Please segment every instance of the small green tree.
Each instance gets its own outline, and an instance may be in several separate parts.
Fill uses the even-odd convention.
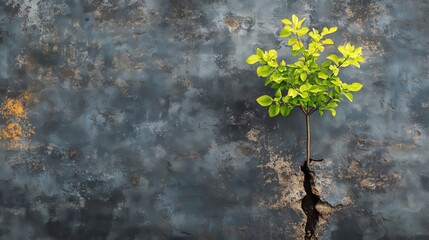
[[[322,115],[326,111],[330,111],[333,117],[337,114],[335,109],[342,100],[344,95],[351,103],[353,100],[352,92],[357,92],[364,86],[358,82],[349,84],[342,82],[339,76],[340,69],[352,65],[360,68],[359,62],[364,62],[361,47],[356,48],[350,43],[338,46],[338,50],[341,54],[341,56],[334,54],[327,56],[325,61],[319,63],[318,61],[321,54],[325,49],[325,45],[333,45],[334,41],[326,36],[337,31],[337,27],[323,28],[321,32],[313,28],[311,32],[307,27],[301,27],[306,18],[300,19],[295,15],[292,15],[292,20],[284,19],[282,21],[285,25],[280,34],[280,38],[288,38],[288,44],[291,48],[291,52],[292,56],[297,56],[298,60],[294,63],[287,64],[284,60],[279,61],[277,50],[264,51],[258,48],[256,50],[256,54],[249,56],[245,61],[249,64],[260,63],[256,70],[257,76],[266,78],[265,87],[270,85],[274,92],[274,96],[264,95],[257,98],[256,100],[262,107],[268,107],[268,113],[271,118],[280,115],[284,117],[288,116],[293,108],[299,107],[306,117],[307,141],[307,151],[305,164],[309,166],[311,161],[310,154],[310,115],[317,111]]]

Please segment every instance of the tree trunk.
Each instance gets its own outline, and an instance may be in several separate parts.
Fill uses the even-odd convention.
[[[307,143],[306,160],[306,164],[308,168],[310,165],[310,151],[311,147],[310,143],[311,139],[310,132],[310,114],[306,114],[306,121],[307,137]]]

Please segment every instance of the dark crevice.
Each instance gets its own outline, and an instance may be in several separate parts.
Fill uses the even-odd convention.
[[[319,218],[319,213],[316,208],[317,203],[320,201],[320,197],[313,193],[312,189],[313,179],[311,172],[306,163],[301,167],[301,170],[304,174],[304,187],[306,194],[302,200],[301,206],[303,210],[307,217],[305,228],[305,240],[311,240],[318,239],[314,235]]]

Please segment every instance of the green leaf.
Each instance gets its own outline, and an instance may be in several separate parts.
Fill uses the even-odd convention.
[[[256,51],[256,55],[257,55],[262,59],[264,55],[264,52],[259,48],[257,48]]]
[[[350,93],[343,93],[350,102],[353,102],[353,95]]]
[[[317,62],[312,62],[310,65],[311,68],[317,70],[319,69],[319,64],[318,66]]]
[[[272,59],[266,63],[268,64],[268,65],[274,68],[278,67],[278,63],[277,63],[276,59]]]
[[[336,108],[338,105],[336,102],[332,101],[328,103],[326,107],[328,109]]]
[[[361,56],[357,56],[356,59],[356,61],[360,62],[364,62],[364,58]]]
[[[279,36],[280,38],[284,38],[289,36],[291,35],[291,31],[285,27],[285,28],[282,29]]]
[[[299,61],[295,63],[295,65],[301,68],[305,67],[304,66],[304,63],[301,61]]]
[[[300,51],[298,50],[293,50],[292,52],[292,56],[296,56],[299,55]]]
[[[300,89],[299,87],[300,92],[305,92],[309,90],[309,89],[313,86],[307,83],[302,85],[301,84]]]
[[[322,36],[333,33],[337,31],[337,27],[332,27],[329,29],[325,27],[324,27],[321,34]]]
[[[298,29],[301,28],[302,23],[306,20],[305,19],[304,17],[303,19],[299,20],[297,24],[296,25],[296,26]]]
[[[349,60],[344,61],[341,65],[341,67],[346,67],[350,65],[351,63],[351,61]]]
[[[347,43],[345,47],[346,47],[346,51],[349,53],[350,53],[354,51],[354,47],[351,43]]]
[[[246,60],[246,63],[250,64],[254,64],[260,61],[262,59],[257,55],[256,54],[254,55],[249,56]]]
[[[338,49],[342,54],[345,58],[346,57],[349,55],[348,51],[347,51],[345,46],[339,46]]]
[[[266,66],[259,66],[257,69],[257,76],[261,77],[265,77],[272,73],[273,72],[275,68],[274,68],[270,66],[264,65]]]
[[[300,78],[303,82],[304,81],[307,79],[307,74],[304,72],[300,74]]]
[[[358,82],[355,82],[350,85],[348,87],[349,90],[355,92],[361,90],[361,89],[363,86],[362,84]]]
[[[290,89],[289,87],[287,96],[289,96],[293,98],[295,98],[298,94],[298,93],[295,89],[291,88]]]
[[[309,33],[309,36],[317,42],[319,42],[322,38],[323,37],[319,34],[318,30],[317,30],[313,28],[312,30],[313,31]]]
[[[301,48],[302,46],[298,43],[300,42],[296,42],[296,43],[292,45],[292,50],[295,51],[299,51]]]
[[[298,30],[297,35],[300,37],[308,33],[309,29],[306,27],[301,28],[303,29]]]
[[[291,111],[292,108],[286,105],[282,105],[280,108],[280,112],[283,117],[285,117],[289,115]]]
[[[355,52],[359,54],[363,53],[362,52],[362,47],[359,47],[355,49]]]
[[[275,105],[271,105],[268,110],[269,115],[270,117],[274,117],[278,115],[280,111],[280,106],[276,104]]]
[[[333,40],[329,38],[324,40],[323,39],[322,43],[325,44],[329,45],[334,44]]]
[[[334,86],[334,91],[338,93],[342,92],[341,91],[341,87],[340,89],[341,84],[337,85],[339,86]]]
[[[307,91],[314,93],[322,92],[324,89],[322,87],[314,85],[315,86],[313,86]]]
[[[324,61],[322,64],[322,68],[325,68],[323,69],[328,68],[330,68],[328,67],[332,64],[331,63],[330,61]]]
[[[277,83],[273,83],[271,86],[272,89],[278,89],[280,86],[281,85]]]
[[[293,23],[288,19],[286,18],[281,21],[286,25],[289,25]]]
[[[334,109],[329,109],[331,112],[332,116],[336,116],[336,110]]]
[[[299,20],[297,16],[294,14],[292,16],[292,21],[294,25],[297,25]]]
[[[288,41],[288,45],[291,45],[297,42],[297,39],[295,38],[290,38]]]
[[[269,61],[271,59],[269,55],[268,51],[265,51],[263,55],[263,60],[265,61]]]
[[[329,29],[329,33],[333,33],[337,31],[337,27],[332,27]]]
[[[268,53],[271,59],[279,57],[278,56],[278,55],[277,51],[272,49],[271,51],[270,49]]]
[[[277,72],[275,73],[273,73],[270,77],[271,81],[275,81],[277,83],[281,83],[282,81],[286,79],[286,78],[282,76],[282,75]]]
[[[261,106],[265,107],[271,105],[273,101],[273,98],[272,97],[267,95],[263,95],[256,99],[256,100]]]
[[[323,79],[327,79],[329,77],[326,73],[322,72],[319,72],[318,75],[319,78]]]
[[[282,94],[281,89],[278,89],[275,93],[275,97],[280,99],[281,97],[282,99]]]
[[[284,103],[288,103],[290,98],[290,96],[284,96],[282,99],[282,100]]]
[[[332,65],[328,68],[333,72],[334,76],[337,76],[339,72],[339,68],[337,66],[333,65]]]
[[[308,92],[302,92],[298,94],[307,101],[309,99],[305,99],[308,98],[309,95]]]
[[[321,36],[327,35],[325,34],[328,34],[329,30],[329,29],[325,27],[322,29]]]
[[[355,52],[351,52],[353,53],[350,53],[350,58],[355,59],[358,55],[359,54]]]
[[[334,54],[332,54],[330,55],[326,58],[332,61],[336,64],[338,65],[339,61],[338,63],[338,56]]]
[[[360,65],[357,60],[352,60],[351,59],[350,64],[356,66],[358,68],[360,68]]]
[[[266,80],[264,84],[264,86],[266,86],[270,84],[273,80],[271,77],[267,77],[269,78],[266,78]]]
[[[333,78],[335,79],[331,80],[331,83],[338,87],[342,87],[343,83],[340,79],[341,78],[336,77],[338,78]]]

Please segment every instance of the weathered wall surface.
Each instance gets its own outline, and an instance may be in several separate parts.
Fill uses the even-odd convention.
[[[344,103],[335,116],[312,117],[314,156],[326,158],[324,162],[314,164],[316,189],[323,200],[335,207],[318,206],[324,217],[317,229],[320,239],[429,239],[429,233],[429,138],[429,49],[429,2],[424,0],[398,1],[343,0],[339,1],[310,0],[306,1],[182,0],[87,1],[71,0],[3,0],[0,4],[0,88],[3,99],[27,92],[32,96],[28,106],[28,118],[36,132],[31,138],[15,145],[3,144],[0,155],[0,239],[296,239],[303,234],[304,215],[300,210],[300,200],[304,194],[299,166],[304,161],[304,118],[298,110],[286,119],[269,119],[264,109],[258,107],[255,98],[269,90],[256,77],[254,68],[245,64],[243,60],[257,48],[277,48],[287,59],[285,43],[277,37],[282,25],[280,20],[294,13],[306,19],[311,27],[338,26],[335,42],[349,41],[364,47],[366,62],[361,69],[351,69],[341,73],[344,79],[364,81],[364,89],[355,96],[354,103]]]

